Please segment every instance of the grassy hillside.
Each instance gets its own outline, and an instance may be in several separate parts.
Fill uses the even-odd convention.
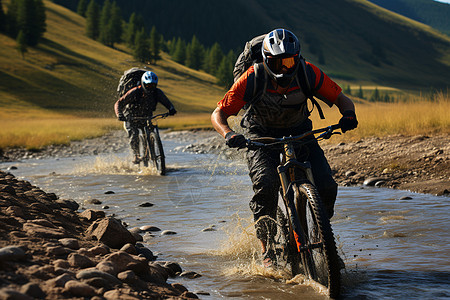
[[[42,117],[42,114],[55,117],[61,114],[102,117],[113,116],[113,105],[116,100],[116,85],[124,70],[141,64],[134,61],[132,57],[121,48],[117,49],[109,48],[84,36],[85,19],[78,15],[49,1],[45,1],[47,18],[47,31],[42,42],[35,48],[30,48],[24,60],[16,50],[16,41],[4,35],[0,35],[0,106],[0,118],[9,118],[17,115],[30,117],[34,115]],[[150,66],[160,77],[160,86],[181,112],[192,113],[202,113],[209,112],[223,95],[224,90],[214,84],[215,78],[206,74],[190,70],[173,62],[163,55],[163,60],[156,66]]]
[[[445,90],[449,84],[450,72],[450,38],[425,25],[381,8],[365,0],[285,0],[278,4],[268,0],[233,0],[221,1],[199,0],[192,3],[181,0],[155,0],[151,1],[135,0],[116,0],[122,9],[126,21],[131,12],[136,11],[142,14],[149,28],[153,25],[168,39],[180,36],[189,42],[194,34],[203,44],[210,46],[216,41],[220,43],[224,49],[242,49],[245,42],[252,37],[279,27],[289,28],[298,35],[302,42],[304,56],[338,79],[347,80],[350,84],[369,83],[403,89],[427,91],[432,87]]]
[[[450,36],[450,5],[446,3],[437,2],[433,0],[370,0],[370,2],[397,13],[417,21],[428,25]]]

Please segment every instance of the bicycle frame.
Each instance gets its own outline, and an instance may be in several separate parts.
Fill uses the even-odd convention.
[[[308,182],[315,186],[310,161],[299,162],[296,157],[294,143],[304,142],[303,145],[310,141],[303,142],[302,139],[321,133],[315,140],[323,139],[327,139],[333,135],[333,131],[341,127],[337,124],[327,127],[310,131],[300,135],[280,138],[258,138],[247,141],[248,147],[256,146],[257,147],[268,147],[276,145],[283,145],[282,153],[282,160],[280,164],[277,168],[281,183],[281,193],[286,209],[289,209],[291,212],[296,210],[296,205],[288,199],[294,199],[294,197],[288,197],[288,193],[294,193],[292,186],[293,183],[303,182]],[[301,228],[302,224],[297,224],[291,219],[292,213],[288,213],[293,230],[295,242],[296,242],[298,253],[305,251],[312,247],[304,247],[305,241]]]

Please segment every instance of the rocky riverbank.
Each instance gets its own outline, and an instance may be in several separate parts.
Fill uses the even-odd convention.
[[[29,182],[17,179],[12,174],[0,171],[0,299],[112,299],[194,299],[198,297],[179,283],[167,283],[168,278],[175,278],[179,276],[199,276],[190,272],[184,272],[178,263],[158,261],[150,249],[138,242],[142,240],[141,233],[158,229],[153,226],[146,226],[128,231],[119,219],[105,216],[104,211],[86,210],[78,213],[79,204],[72,200],[61,199],[55,194],[43,191]]]

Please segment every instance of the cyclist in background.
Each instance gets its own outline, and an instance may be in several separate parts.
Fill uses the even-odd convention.
[[[241,123],[246,135],[251,138],[268,136],[273,137],[280,137],[301,134],[312,129],[312,123],[309,117],[306,92],[302,91],[299,81],[300,72],[300,46],[298,38],[291,32],[285,29],[276,29],[266,35],[262,44],[263,63],[255,64],[242,74],[218,104],[211,117],[213,126],[225,139],[228,146],[234,148],[244,148],[247,142],[243,135],[235,132],[229,127],[228,118],[238,113],[246,104],[250,104]],[[279,151],[265,149],[247,150],[247,161],[249,172],[253,185],[254,195],[250,202],[250,206],[256,222],[256,233],[261,242],[264,265],[271,266],[275,254],[266,252],[267,237],[274,230],[271,226],[270,222],[258,221],[261,217],[269,217],[276,220],[276,213],[280,183],[277,168],[280,162],[280,156]],[[339,122],[343,132],[356,128],[358,123],[356,117],[354,103],[342,93],[342,89],[317,67],[306,61],[306,73],[314,96],[320,99],[330,106],[336,105],[343,116]],[[333,215],[335,202],[337,194],[337,185],[332,176],[331,169],[317,140],[308,144],[309,154],[314,180],[330,219]],[[257,73],[263,75],[262,92],[253,93],[256,73],[254,68],[263,69]],[[297,153],[297,157],[301,157],[301,153]]]
[[[146,123],[145,119],[142,118],[150,118],[155,110],[158,102],[164,105],[169,111],[169,115],[175,115],[177,112],[173,105],[161,89],[157,88],[158,78],[156,74],[151,71],[146,71],[141,78],[141,84],[131,89],[125,94],[117,100],[114,106],[115,113],[119,120],[125,122],[125,128],[128,134],[130,141],[130,145],[134,155],[133,163],[139,164],[140,160],[138,145],[139,145],[139,128],[142,128]],[[142,119],[134,119],[132,118],[140,118]]]

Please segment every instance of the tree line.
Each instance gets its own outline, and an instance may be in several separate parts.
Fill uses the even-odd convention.
[[[4,12],[2,2],[0,1],[0,32],[5,34],[17,40],[17,48],[23,57],[29,46],[34,47],[40,42],[46,30],[46,20],[45,7],[42,0],[11,0],[8,5],[6,13]]]
[[[164,38],[158,31],[154,25],[150,31],[147,30],[142,16],[134,12],[130,16],[128,23],[122,19],[120,9],[115,1],[105,0],[101,6],[94,0],[79,0],[76,12],[86,18],[86,35],[90,38],[98,41],[109,47],[113,47],[117,43],[125,43],[132,51],[134,58],[143,63],[156,64],[161,58],[160,51],[168,52],[174,61],[196,70],[202,70],[217,77],[217,84],[228,87],[233,83],[232,71],[236,57],[235,52],[231,51],[225,54],[218,43],[208,48],[201,44],[197,37],[194,35],[189,43],[179,37],[166,42]]]

